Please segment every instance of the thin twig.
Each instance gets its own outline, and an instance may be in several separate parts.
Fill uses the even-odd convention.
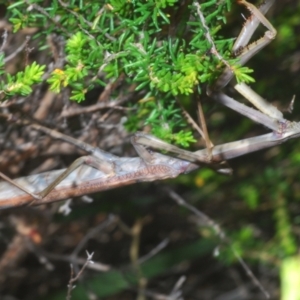
[[[2,44],[0,48],[0,52],[3,52],[3,50],[6,45],[7,41],[8,33],[7,29],[4,29],[2,36],[3,39]]]
[[[26,0],[24,1],[29,5],[28,10],[31,10],[32,8],[38,11],[42,14],[44,15],[50,20],[63,32],[69,37],[73,34],[69,32],[56,20],[54,19],[56,18],[51,17],[46,10],[37,4],[35,3],[30,3],[30,1]]]
[[[68,8],[69,4],[64,2],[60,0],[58,0],[58,1],[64,9],[65,9],[71,14],[75,16],[75,17],[78,21],[78,25],[84,33],[88,36],[93,40],[96,41],[99,46],[101,46],[100,45],[96,39],[95,38],[95,37],[90,34],[89,31],[85,30],[80,24],[80,22],[84,21],[86,25],[90,27],[91,31],[93,28],[93,23],[90,22],[84,18],[83,19],[83,15],[80,15],[73,10],[72,10]],[[106,38],[113,42],[117,39],[106,33],[104,34]],[[103,32],[103,29],[99,27],[96,29]],[[98,13],[102,12],[103,9],[101,9]]]
[[[25,41],[12,53],[8,56],[4,58],[4,63],[6,63],[11,60],[19,53],[24,50],[24,49],[28,43],[31,38],[30,36],[26,36]]]
[[[76,276],[74,278],[74,272],[72,264],[70,265],[71,269],[71,274],[70,279],[68,284],[68,288],[66,300],[70,300],[71,299],[71,295],[72,291],[76,286],[73,285],[74,282],[78,280],[86,268],[89,264],[93,264],[92,258],[94,254],[94,253],[89,254],[87,250],[86,252],[87,254],[87,258],[85,263],[80,270]]]
[[[169,243],[169,239],[167,238],[162,241],[154,248],[148,253],[142,257],[138,259],[138,263],[141,264],[148,260],[152,257],[156,255],[166,247]]]
[[[179,105],[181,109],[183,114],[187,121],[200,135],[203,139],[205,139],[204,134],[202,130],[199,126],[190,115],[180,102],[179,99],[176,98],[177,102]]]
[[[199,98],[198,105],[198,112],[201,126],[204,134],[204,138],[209,155],[211,158],[212,152],[212,150],[213,146],[214,146],[209,137],[209,135],[205,118],[201,102],[201,101]]]
[[[124,97],[124,98],[118,101],[109,102],[103,103],[97,103],[97,104],[86,107],[78,107],[72,108],[72,107],[67,110],[64,110],[61,114],[59,118],[59,119],[64,118],[68,118],[72,117],[86,113],[90,113],[95,112],[99,110],[110,108],[114,109],[115,110],[120,110],[124,111],[133,110],[133,108],[126,108],[119,105],[127,101],[129,97]]]
[[[88,241],[88,240],[92,238],[101,231],[105,228],[106,228],[115,222],[116,222],[117,218],[117,217],[111,214],[110,214],[106,220],[90,230],[89,231],[78,244],[71,254],[72,257],[76,257]]]
[[[179,205],[184,207],[193,213],[205,224],[212,228],[215,232],[215,233],[220,239],[224,243],[229,246],[234,255],[241,265],[254,284],[258,287],[267,299],[269,299],[270,295],[253,273],[243,259],[238,253],[232,245],[232,243],[221,228],[215,221],[210,218],[205,214],[192,205],[186,202],[183,198],[170,188],[165,188],[166,192],[170,197],[172,199]]]
[[[218,51],[214,43],[213,39],[210,34],[208,26],[207,27],[206,22],[202,12],[200,4],[196,2],[195,2],[192,4],[196,7],[198,15],[203,26],[205,30],[205,34],[204,32],[206,38],[211,45],[211,53],[213,54],[229,68],[231,69],[231,67],[228,62],[224,59]]]
[[[56,261],[70,262],[71,264],[84,265],[86,262],[86,258],[78,257],[75,258],[70,256],[71,255],[65,255],[55,254],[44,251],[38,254],[42,255],[48,259],[50,259]],[[98,262],[93,261],[93,264],[89,265],[87,265],[87,268],[95,271],[104,272],[111,270],[111,266],[109,265]]]

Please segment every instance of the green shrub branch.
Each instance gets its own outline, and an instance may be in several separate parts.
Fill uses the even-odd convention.
[[[111,80],[116,80],[121,74],[125,74],[128,82],[136,84],[136,89],[144,93],[154,103],[147,105],[145,116],[145,105],[135,103],[139,116],[143,115],[144,120],[128,115],[127,129],[137,129],[146,124],[150,126],[152,133],[169,141],[185,146],[194,141],[190,130],[175,103],[175,97],[188,97],[196,93],[201,93],[203,84],[211,84],[224,68],[224,61],[232,66],[238,80],[250,81],[247,67],[239,68],[236,64],[236,60],[231,58],[231,48],[233,39],[225,39],[218,34],[225,21],[225,14],[230,8],[232,0],[210,0],[200,4],[196,1],[190,1],[184,4],[175,0],[159,0],[137,1],[120,0],[104,1],[69,1],[68,4],[60,0],[51,1],[51,6],[42,8],[39,0],[14,2],[9,8],[14,31],[27,27],[38,27],[40,30],[38,34],[41,42],[41,48],[45,47],[46,36],[55,31],[66,39],[65,48],[66,62],[63,68],[54,69],[47,80],[51,90],[58,93],[67,88],[71,90],[70,99],[79,102],[83,101],[87,92],[98,85],[104,86]],[[31,91],[25,83],[23,87],[17,85],[14,78],[9,77],[10,86],[16,85],[8,92],[25,94]],[[42,74],[38,73],[41,77],[37,80],[28,79],[28,82],[36,83],[42,81]],[[212,47],[215,47],[222,59],[212,53]],[[201,20],[202,15],[205,21]]]

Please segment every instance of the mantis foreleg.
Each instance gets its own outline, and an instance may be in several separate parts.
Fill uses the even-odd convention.
[[[270,22],[266,18],[264,14],[273,3],[275,0],[270,0],[265,2],[261,9],[257,9],[254,5],[244,0],[240,0],[239,2],[247,7],[252,12],[252,17],[247,21],[242,30],[233,47],[233,53],[238,53],[239,62],[242,66],[259,51],[271,42],[275,37],[277,32]],[[243,82],[234,84],[234,88],[248,100],[257,108],[266,115],[278,120],[284,119],[282,113],[274,106],[266,101]],[[227,106],[227,102],[223,102],[222,97],[219,97],[221,89],[228,84],[234,75],[232,71],[228,66],[224,71],[213,86],[209,88],[208,93],[218,101]],[[266,31],[264,36],[255,42],[247,46],[246,45],[250,39],[260,21],[268,30]],[[256,121],[265,125],[264,118],[260,119],[260,115],[256,116]],[[245,116],[251,118],[250,114]],[[229,106],[237,111],[239,110]]]

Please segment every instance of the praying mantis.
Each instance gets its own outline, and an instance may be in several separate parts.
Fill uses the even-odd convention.
[[[6,181],[0,182],[0,209],[9,208],[29,204],[38,205],[66,199],[136,183],[176,177],[180,174],[187,173],[205,165],[211,166],[223,173],[230,172],[228,168],[223,167],[222,162],[243,155],[280,144],[290,139],[300,137],[300,123],[291,122],[283,118],[282,113],[275,107],[267,102],[243,83],[234,83],[234,88],[252,103],[258,110],[252,108],[242,104],[224,94],[222,90],[235,76],[228,65],[213,86],[208,86],[208,93],[211,98],[272,130],[272,132],[259,136],[215,146],[209,149],[205,149],[194,152],[187,151],[166,143],[156,138],[143,133],[137,133],[130,139],[139,156],[130,158],[126,157],[119,157],[39,125],[33,124],[26,124],[32,128],[43,132],[57,139],[65,140],[75,145],[89,154],[78,159],[68,168],[29,176],[13,180],[9,179],[5,174],[0,173],[0,177]],[[267,1],[258,9],[253,5],[243,0],[238,1],[247,7],[251,13],[233,47],[233,53],[239,53],[240,65],[244,64],[254,55],[274,39],[277,32],[264,15],[275,1],[272,0]],[[268,29],[263,37],[249,46],[246,46],[260,22]],[[177,157],[161,154],[151,150],[163,150]]]

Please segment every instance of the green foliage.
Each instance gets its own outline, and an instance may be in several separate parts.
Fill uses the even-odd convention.
[[[243,200],[246,202],[250,209],[254,209],[257,208],[259,200],[259,193],[257,187],[253,185],[245,184],[246,185],[242,185],[239,190],[239,193]]]
[[[60,92],[61,88],[71,85],[73,89],[72,90],[73,95],[70,99],[80,102],[84,100],[85,94],[87,90],[84,87],[84,83],[83,81],[84,77],[88,75],[89,61],[82,61],[81,58],[88,55],[88,50],[85,46],[88,41],[81,32],[79,32],[71,37],[68,41],[66,47],[68,65],[66,66],[65,70],[55,69],[52,74],[52,76],[48,79],[48,83],[50,83],[50,89],[56,92]]]
[[[38,27],[41,44],[41,49],[45,47],[42,37],[55,31],[67,39],[65,50],[66,54],[66,65],[61,69],[55,69],[47,80],[51,90],[57,93],[66,88],[72,90],[70,99],[80,102],[84,100],[87,92],[98,85],[106,85],[109,81],[117,79],[121,74],[125,74],[127,78],[137,85],[136,89],[142,91],[150,97],[154,97],[159,108],[154,105],[146,117],[146,124],[150,126],[153,133],[187,147],[193,140],[191,132],[182,129],[184,121],[178,126],[178,113],[170,114],[170,106],[174,101],[174,96],[191,95],[202,90],[199,86],[212,83],[224,68],[224,62],[211,52],[213,45],[226,62],[232,64],[232,69],[236,74],[238,81],[251,81],[248,68],[238,67],[235,60],[230,59],[233,39],[225,39],[217,34],[225,21],[224,15],[230,8],[232,0],[226,0],[222,1],[212,0],[199,4],[195,1],[181,5],[177,0],[160,0],[138,1],[116,0],[108,2],[104,1],[72,1],[67,5],[59,0],[51,1],[51,7],[41,7],[38,0],[32,1],[31,10],[27,9],[28,5],[24,2],[19,1],[10,6],[10,19],[16,31],[25,27]],[[162,117],[163,128],[158,128],[158,122],[153,116],[165,110]],[[140,128],[142,121],[136,118],[136,123],[131,119],[129,123],[131,128]],[[205,17],[205,25],[200,20],[200,13]],[[212,41],[207,40],[207,27]],[[145,109],[141,105],[137,111]]]
[[[0,84],[0,94],[2,95],[2,99],[6,99],[9,96],[20,95],[25,96],[29,95],[32,91],[32,85],[42,82],[42,77],[44,73],[45,66],[41,66],[34,62],[30,65],[26,66],[25,70],[19,72],[14,76],[7,74],[6,77],[6,81],[2,81]],[[0,65],[4,66],[3,59],[3,55],[0,58],[1,62]],[[0,72],[3,74],[3,71]]]
[[[2,53],[0,53],[0,76],[1,76],[5,73],[4,70],[5,63],[4,60],[4,54]]]
[[[253,210],[260,214],[263,206],[267,206],[271,211],[271,216],[275,222],[268,221],[270,224],[264,224],[269,218],[261,217],[261,224],[257,220],[254,227],[258,228],[263,225],[274,225],[272,237],[268,238],[268,243],[263,243],[255,237],[255,232],[252,227],[244,227],[238,232],[234,232],[231,239],[234,243],[234,247],[243,257],[272,263],[276,262],[277,257],[285,258],[295,254],[297,250],[296,238],[292,228],[291,213],[288,208],[288,201],[290,188],[286,182],[285,175],[281,172],[280,168],[273,167],[269,167],[252,179],[250,185],[248,181],[242,181],[236,185],[236,190],[240,198],[242,198],[246,204],[251,210],[247,213],[251,215]],[[222,254],[222,258],[227,262],[231,262],[236,259],[230,250],[226,249]],[[254,254],[248,249],[256,249]],[[265,191],[271,191],[267,195]],[[266,201],[267,198],[268,203],[260,203]],[[276,188],[274,183],[277,183]]]
[[[256,249],[260,249],[263,248],[263,244],[260,242],[255,240],[254,232],[254,228],[253,228],[249,226],[246,226],[231,234],[231,239],[232,243],[231,245],[236,253],[241,257],[242,257],[246,258],[246,254],[248,249],[252,249],[255,246]],[[236,256],[234,252],[230,248],[226,247],[220,252],[220,258],[227,264],[231,264],[236,261]]]
[[[250,76],[248,74],[253,72],[254,71],[246,67],[242,67],[237,65],[233,70],[235,74],[237,82],[239,83],[243,82],[248,83],[255,82],[254,78],[253,78]]]
[[[289,214],[288,210],[286,206],[286,202],[282,195],[278,194],[275,199],[275,203],[274,218],[276,223],[277,235],[277,240],[279,241],[279,245],[278,249],[281,253],[280,254],[284,256],[295,254],[297,250],[297,244],[294,236],[292,232],[291,223]]]
[[[163,107],[163,103],[167,103],[166,99],[162,99],[155,102],[152,97],[143,101],[139,104],[139,108],[138,113],[134,112],[128,115],[128,119],[124,125],[128,131],[135,132],[139,129],[139,123],[142,119],[143,124],[152,126],[152,133],[156,136],[170,143],[175,143],[184,147],[188,147],[190,143],[197,141],[193,137],[190,131],[187,131],[180,129],[186,126],[185,121],[182,117],[180,113],[180,109],[176,107],[175,101],[171,101],[167,107]]]

